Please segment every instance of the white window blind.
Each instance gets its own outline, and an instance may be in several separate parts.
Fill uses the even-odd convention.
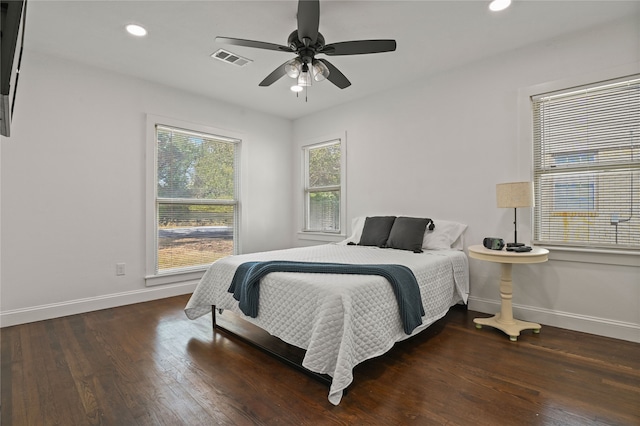
[[[156,273],[167,273],[200,268],[222,257],[235,253],[235,241],[237,237],[238,191],[237,173],[238,169],[238,140],[156,124],[156,218],[157,242]]]
[[[534,241],[540,244],[587,247],[640,249],[640,74],[630,77],[532,97],[533,118],[535,203],[534,214]]]

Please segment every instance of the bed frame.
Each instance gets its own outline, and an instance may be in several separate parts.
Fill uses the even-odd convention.
[[[331,376],[314,372],[304,367],[301,362],[287,357],[276,351],[258,342],[233,331],[229,328],[221,325],[220,324],[216,317],[216,310],[221,315],[224,309],[217,309],[215,305],[212,305],[212,323],[214,332],[219,330],[253,347],[258,349],[281,362],[319,381],[329,387],[331,386],[332,380]],[[244,321],[241,317],[236,317],[240,321]],[[342,393],[346,396],[346,388]],[[285,342],[286,345],[290,347],[292,346]]]

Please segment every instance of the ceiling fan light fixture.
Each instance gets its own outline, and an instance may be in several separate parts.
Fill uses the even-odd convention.
[[[312,65],[312,72],[314,80],[318,82],[325,80],[329,76],[330,72],[327,66],[321,61],[314,59]]]
[[[308,87],[312,85],[312,78],[311,73],[307,70],[308,71],[304,71],[298,76],[297,80],[298,86],[304,87]]]
[[[303,89],[303,87],[298,85],[294,85],[292,86],[291,86],[290,90],[297,93],[297,92],[301,92]]]
[[[302,62],[299,58],[295,58],[290,61],[288,61],[285,65],[285,71],[288,76],[292,78],[296,78],[300,75],[300,71],[302,67]]]

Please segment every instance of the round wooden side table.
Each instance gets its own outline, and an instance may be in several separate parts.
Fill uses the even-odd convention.
[[[500,281],[500,287],[501,307],[500,312],[489,318],[475,318],[474,321],[476,328],[480,328],[484,325],[490,326],[499,329],[508,335],[511,341],[516,341],[522,330],[532,329],[534,333],[539,333],[541,328],[540,324],[513,319],[512,300],[513,285],[512,282],[512,264],[529,264],[546,262],[548,259],[548,249],[533,247],[531,252],[513,252],[504,250],[490,250],[481,245],[468,246],[469,257],[479,260],[500,263],[502,269]]]

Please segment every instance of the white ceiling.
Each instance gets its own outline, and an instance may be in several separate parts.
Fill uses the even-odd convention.
[[[398,48],[395,52],[353,56],[334,56],[329,59],[352,81],[352,86],[342,91],[327,81],[316,83],[307,91],[308,101],[288,90],[294,80],[284,77],[270,87],[259,87],[258,83],[275,68],[295,56],[288,53],[217,44],[214,37],[219,36],[257,40],[286,45],[288,36],[296,27],[297,1],[201,1],[75,1],[29,0],[25,48],[57,56],[160,83],[194,93],[283,117],[293,119],[379,92],[392,89],[460,65],[561,35],[585,29],[631,15],[640,15],[640,1],[549,1],[515,0],[509,9],[497,13],[488,11],[488,0],[458,1],[346,1],[320,0],[320,30],[328,43],[364,39],[396,39]],[[240,68],[209,57],[220,47],[253,60],[251,64]],[[137,38],[125,33],[124,25],[137,22],[147,28],[148,36]]]

